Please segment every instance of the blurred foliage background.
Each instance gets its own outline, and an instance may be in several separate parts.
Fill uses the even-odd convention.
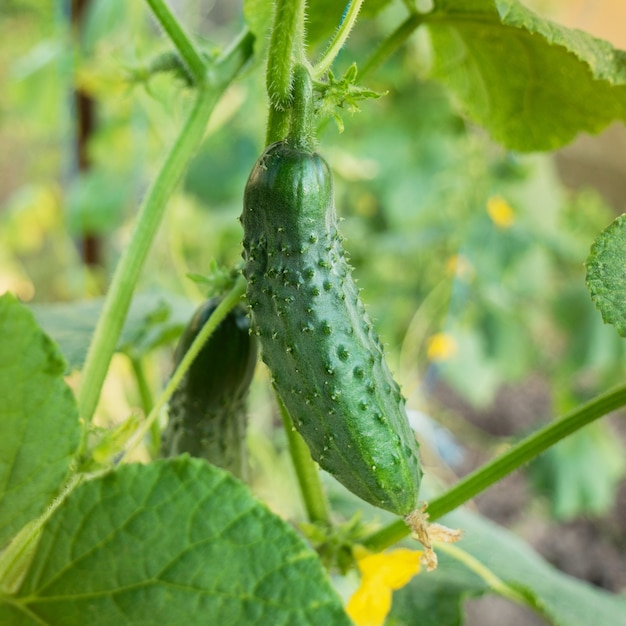
[[[363,104],[360,114],[345,113],[343,134],[332,120],[321,121],[318,141],[336,176],[336,203],[357,279],[426,442],[425,457],[439,479],[462,473],[513,439],[624,378],[624,346],[611,327],[604,327],[586,292],[584,263],[593,239],[622,208],[577,176],[576,190],[563,185],[563,169],[572,153],[520,156],[493,144],[481,130],[466,123],[441,87],[419,80],[424,59],[416,36],[365,84],[387,95]],[[167,48],[143,3],[89,0],[79,20],[73,18],[71,1],[7,0],[0,11],[0,215],[0,292],[10,290],[32,304],[69,303],[102,295],[131,229],[136,208],[168,145],[174,140],[190,100],[184,83],[168,74],[148,74],[150,61]],[[246,177],[263,146],[266,105],[262,69],[258,65],[230,89],[216,111],[201,148],[174,197],[143,275],[141,291],[168,294],[197,304],[205,289],[186,274],[208,274],[213,262],[231,267],[241,261],[239,213]],[[624,474],[623,429],[606,420],[556,447],[530,467],[532,499],[543,518],[594,519],[615,513]],[[288,462],[266,445],[274,422],[262,371],[252,407],[251,446],[259,471],[258,489],[292,514],[299,504],[283,504],[292,483],[276,488],[275,467]],[[243,26],[240,6],[233,2],[188,0],[171,3],[211,55]],[[374,19],[364,19],[338,60],[338,75],[397,24],[403,8],[393,5]],[[118,363],[122,383],[109,382],[111,414],[141,404],[125,365]],[[169,373],[172,336],[167,346],[151,354],[150,382],[157,388]],[[607,540],[620,549],[626,548],[626,529],[612,529]],[[615,587],[626,585],[624,567],[613,579],[597,583]],[[534,7],[557,14],[557,3],[535,2]],[[567,20],[580,18],[582,4],[570,5]],[[499,517],[510,525],[524,526],[519,517]]]

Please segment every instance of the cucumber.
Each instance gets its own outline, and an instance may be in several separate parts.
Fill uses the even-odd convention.
[[[243,479],[246,474],[246,457],[245,438],[247,422],[247,411],[246,402],[257,359],[257,341],[250,333],[250,322],[244,307],[236,306],[224,319],[215,330],[199,353],[170,399],[168,424],[162,436],[161,455],[167,457],[187,453],[193,456],[203,458]],[[201,305],[194,315],[177,344],[174,355],[174,369],[181,360],[206,322],[220,303],[220,298],[212,298]]]
[[[242,217],[244,270],[253,327],[261,345],[262,357],[271,373],[274,386],[317,463],[362,500],[402,516],[416,510],[421,476],[417,443],[407,420],[404,400],[384,358],[383,349],[361,301],[342,246],[333,199],[333,178],[327,162],[313,150],[307,137],[301,134],[270,145],[256,163],[246,184]],[[299,129],[307,126],[298,118]]]

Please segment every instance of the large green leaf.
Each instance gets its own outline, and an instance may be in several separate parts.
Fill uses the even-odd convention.
[[[489,130],[495,139],[516,150],[526,151],[554,149],[570,141],[581,131],[598,132],[612,121],[626,119],[626,53],[581,31],[566,28],[537,16],[516,0],[436,0],[434,13],[424,17],[432,48],[431,77],[445,83],[472,119]]]
[[[200,460],[184,457],[145,465],[128,465],[76,489],[44,528],[35,559],[16,597],[0,609],[0,623],[59,626],[134,626],[150,624],[239,626],[245,624],[349,626],[350,622],[317,557],[286,523],[253,498],[244,486],[227,473]]]
[[[626,214],[619,217],[600,234],[595,240],[586,263],[587,269],[587,286],[591,294],[592,299],[599,310],[605,323],[613,325],[622,337],[626,336]]]
[[[63,379],[65,363],[57,347],[38,327],[31,312],[8,293],[0,297],[0,432],[0,548],[25,524],[42,513],[60,488],[69,468],[80,439],[80,431],[77,408],[73,395]]]

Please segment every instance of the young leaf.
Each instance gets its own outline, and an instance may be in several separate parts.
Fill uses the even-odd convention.
[[[0,548],[4,545],[22,526],[42,513],[57,493],[69,471],[71,461],[79,443],[80,431],[77,408],[73,395],[63,379],[65,363],[57,347],[38,327],[31,312],[11,294],[0,295],[0,429],[2,433],[0,437]]]
[[[332,626],[350,626],[338,596],[334,593],[315,553],[303,542],[289,526],[252,497],[246,488],[229,474],[202,461],[186,456],[145,465],[124,465],[116,471],[78,487],[44,527],[34,562],[10,607],[0,605],[0,623],[45,624],[49,626],[136,626],[149,623],[197,625],[284,624],[322,624]],[[21,611],[21,621],[14,616]]]
[[[614,49],[608,42],[597,39],[581,31],[566,28],[537,16],[516,0],[436,0],[434,12],[425,17],[432,48],[431,77],[444,83],[452,92],[472,119],[487,128],[494,138],[510,148],[522,151],[545,150],[553,149],[569,142],[581,131],[597,133],[613,120],[626,119],[626,53]]]
[[[328,70],[328,80],[324,83],[319,83],[315,86],[320,93],[320,97],[316,107],[318,113],[321,117],[330,116],[334,118],[337,124],[340,133],[344,131],[343,121],[338,112],[339,109],[352,113],[360,111],[358,103],[363,100],[382,97],[386,93],[380,93],[365,87],[356,84],[357,76],[357,67],[354,62],[345,72],[341,78],[335,78],[333,71]]]
[[[593,301],[600,312],[605,323],[613,325],[621,337],[626,337],[626,281],[625,260],[626,240],[626,214],[619,217],[611,224],[597,237],[592,246],[590,255],[586,262],[587,272],[586,283]]]

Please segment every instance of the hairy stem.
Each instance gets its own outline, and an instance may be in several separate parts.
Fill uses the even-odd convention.
[[[291,109],[293,71],[296,61],[305,63],[304,50],[304,24],[306,0],[276,0],[274,20],[268,55],[266,78],[266,87],[269,99],[269,109],[266,138],[266,145],[285,139],[289,129],[291,117]]]
[[[351,0],[349,7],[345,14],[339,27],[325,52],[312,70],[312,74],[315,79],[318,79],[326,73],[341,50],[349,36],[356,22],[358,14],[363,3],[363,0]]]
[[[506,476],[530,461],[561,440],[594,421],[615,410],[626,405],[626,385],[621,385],[600,395],[567,414],[562,418],[552,422],[513,446],[506,452],[469,474],[448,491],[430,502],[427,509],[429,520],[433,521],[452,511]],[[394,544],[408,536],[411,532],[403,520],[398,520],[367,537],[363,543],[368,548],[374,551],[380,551]]]
[[[266,146],[284,139],[289,134],[291,119],[291,111],[278,109],[270,105],[269,109],[268,118],[266,140]]]
[[[302,34],[305,2],[304,0],[276,0],[273,27],[269,46],[266,79],[266,88],[272,107],[285,110],[289,107],[291,100],[292,73],[296,55],[296,46],[302,46],[297,36]]]
[[[308,69],[303,65],[299,64],[294,67],[293,103],[292,114],[289,136],[289,141],[302,150],[313,150],[314,120],[314,113],[313,90],[311,78]]]

